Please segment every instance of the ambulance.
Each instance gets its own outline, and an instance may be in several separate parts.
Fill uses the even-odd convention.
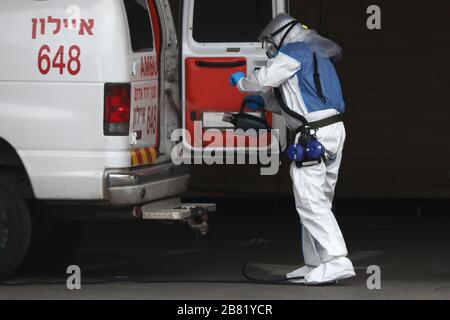
[[[103,217],[131,217],[144,219],[184,221],[201,233],[209,231],[205,216],[216,208],[213,204],[182,204],[179,196],[188,189],[189,167],[173,164],[172,151],[179,142],[172,139],[174,131],[192,132],[197,121],[205,128],[222,130],[230,125],[222,121],[224,112],[238,112],[244,96],[228,85],[228,76],[236,71],[251,72],[265,64],[266,56],[257,39],[258,33],[275,15],[288,9],[284,0],[189,0],[179,1],[157,0],[2,0],[0,7],[0,277],[7,277],[22,265],[47,265],[60,254],[71,252],[64,244],[76,238],[76,220]],[[281,143],[285,145],[285,126],[277,115],[265,114],[271,126],[280,129]],[[185,136],[182,144],[187,149],[196,149]]]

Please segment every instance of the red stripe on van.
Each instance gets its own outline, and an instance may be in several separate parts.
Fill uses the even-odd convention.
[[[140,150],[139,149],[136,153],[137,158],[138,162],[140,165],[144,164],[144,159]]]
[[[147,0],[147,2],[150,12],[152,26],[155,46],[156,53],[156,57],[158,76],[159,77],[161,70],[161,48],[162,44],[161,29],[161,25],[157,6],[156,5],[155,0]],[[158,120],[157,138],[157,142],[154,148],[158,149],[160,144],[160,139],[159,132],[160,134],[161,125]],[[158,89],[158,103],[160,103],[161,99],[160,95],[160,91]],[[161,111],[159,108],[158,117]]]
[[[160,64],[161,44],[161,32],[158,12],[156,7],[155,0],[147,0],[148,6],[150,10],[151,19],[154,36],[155,47],[157,55],[158,71],[159,69]]]
[[[156,160],[152,158],[154,157],[153,156],[151,151],[150,148],[145,148],[144,150],[147,156],[149,163],[152,163]]]

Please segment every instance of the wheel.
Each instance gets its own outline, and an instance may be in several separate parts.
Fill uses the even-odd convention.
[[[32,225],[29,212],[25,202],[8,182],[0,173],[0,279],[6,278],[12,274],[22,262],[28,250],[30,242]]]
[[[75,221],[57,220],[53,218],[47,208],[43,205],[39,203],[34,202],[28,205],[31,212],[33,231],[29,249],[24,259],[20,269],[23,271],[50,271],[64,264],[73,254],[78,249],[82,236],[82,223]]]

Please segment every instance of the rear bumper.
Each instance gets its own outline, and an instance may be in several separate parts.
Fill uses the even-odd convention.
[[[109,203],[115,206],[124,206],[145,204],[149,202],[179,195],[187,190],[187,184],[190,177],[188,168],[183,166],[177,166],[173,164],[160,165],[135,169],[119,170],[106,171],[106,194]]]

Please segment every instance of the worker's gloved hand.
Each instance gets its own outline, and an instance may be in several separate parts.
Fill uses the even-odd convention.
[[[236,72],[238,73],[234,73],[230,76],[229,81],[232,86],[235,87],[241,79],[245,77],[245,74],[242,72]]]
[[[260,96],[259,95],[255,95],[253,96],[246,96],[244,99],[244,105],[248,108],[254,111],[257,111],[264,108],[265,107],[265,103],[264,99]]]

